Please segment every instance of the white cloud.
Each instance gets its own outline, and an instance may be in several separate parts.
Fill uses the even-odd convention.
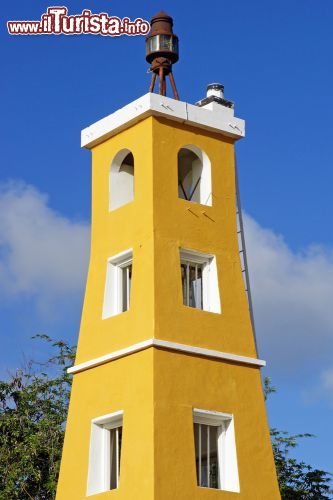
[[[40,308],[48,309],[49,305],[57,301],[65,301],[69,298],[82,293],[87,268],[89,247],[89,225],[84,222],[74,222],[52,210],[48,205],[47,197],[33,187],[22,183],[13,182],[0,186],[0,294],[3,299],[25,296],[33,297]]]
[[[323,389],[324,390],[330,392],[333,397],[333,368],[329,368],[329,369],[323,371],[321,375],[321,385]],[[333,403],[333,399],[332,397],[332,401]]]
[[[289,371],[294,368],[298,370],[301,364],[313,368],[318,362],[323,363],[330,361],[333,345],[333,250],[317,246],[311,246],[302,252],[296,253],[289,248],[281,236],[268,229],[264,229],[247,214],[244,222],[255,316],[260,354],[268,358],[269,364],[274,369]]]
[[[333,366],[329,367],[322,370],[315,366],[311,366],[312,370],[313,380],[308,384],[304,385],[301,392],[302,397],[303,401],[306,405],[313,405],[317,404],[319,400],[324,400],[328,401],[333,406]]]

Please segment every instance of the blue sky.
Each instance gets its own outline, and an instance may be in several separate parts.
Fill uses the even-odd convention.
[[[227,98],[236,102],[236,115],[247,120],[247,137],[237,145],[242,204],[246,214],[246,232],[260,353],[269,362],[265,373],[271,376],[279,392],[267,403],[271,425],[294,432],[313,432],[318,438],[305,441],[295,453],[315,466],[333,471],[332,445],[333,391],[333,229],[332,220],[333,146],[331,137],[333,106],[332,36],[333,6],[331,0],[302,0],[271,2],[264,0],[240,0],[236,2],[112,1],[65,2],[72,15],[86,8],[123,17],[148,19],[162,7],[175,18],[175,31],[180,37],[180,59],[174,70],[181,99],[193,103],[204,96],[206,84],[215,81],[224,83]],[[44,349],[29,338],[40,331],[76,342],[80,318],[88,254],[90,207],[90,153],[80,149],[80,129],[146,93],[149,84],[143,37],[55,36],[11,37],[7,34],[5,22],[12,19],[38,19],[50,4],[40,1],[28,2],[15,1],[4,4],[0,31],[2,77],[0,83],[1,119],[0,216],[0,298],[1,374],[20,365],[25,356],[42,357]]]

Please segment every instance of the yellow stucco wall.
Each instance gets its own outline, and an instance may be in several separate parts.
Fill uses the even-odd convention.
[[[120,470],[120,485],[119,489],[91,496],[88,498],[119,498],[119,500],[139,499],[146,500],[154,499],[154,444],[153,435],[154,431],[153,418],[153,350],[151,349],[121,359],[75,375],[74,379],[64,445],[63,455],[56,499],[61,500],[80,500],[86,498],[91,423],[92,419],[118,411],[123,409],[123,434]],[[141,492],[138,496],[138,487]]]
[[[255,357],[255,349],[248,308],[240,267],[236,233],[234,162],[234,147],[231,141],[227,138],[180,124],[150,117],[93,148],[92,201],[92,227],[91,254],[76,363],[80,363],[154,336],[166,339]],[[182,306],[179,255],[179,246],[215,254],[217,258],[218,277],[223,314],[215,314]],[[177,156],[179,148],[188,144],[194,144],[205,151],[210,159],[212,168],[213,207],[205,206],[178,198],[177,167]],[[102,314],[107,258],[129,248],[133,248],[133,274],[130,310],[123,314],[102,320]],[[135,162],[135,200],[110,213],[108,208],[109,172],[112,159],[123,147],[133,151]]]
[[[110,498],[147,500],[151,499],[160,500],[220,499],[273,500],[280,498],[278,490],[258,368],[241,366],[223,361],[175,353],[160,349],[151,348],[76,375],[74,379],[57,500],[80,500],[86,497],[91,419],[120,410],[124,410],[123,425],[123,439],[120,472],[120,489],[93,495],[89,498]],[[196,476],[192,408],[199,408],[233,414],[234,418],[240,493],[236,493],[198,487]]]
[[[234,147],[231,140],[216,134],[166,120],[149,117],[93,148],[91,256],[81,323],[76,365],[153,337],[160,339],[242,355],[256,357],[255,347],[248,306],[240,266],[236,233]],[[57,500],[85,499],[86,492],[91,419],[120,410],[124,410],[124,421],[120,489],[99,494],[98,498],[110,498],[147,500],[240,498],[250,500],[274,500],[280,498],[278,490],[258,368],[153,348],[145,350],[74,375],[74,380],[58,489]],[[193,407],[234,414],[239,474],[241,493],[236,493],[196,487],[192,411]],[[179,247],[216,255],[222,314],[216,314],[184,306],[182,300]],[[209,207],[179,199],[177,181],[177,156],[179,148],[192,143],[205,151],[211,161],[212,171],[213,205]],[[130,310],[103,320],[102,315],[107,259],[129,248],[133,248],[133,267]],[[112,159],[123,148],[131,149],[135,162],[135,201],[109,213],[109,172]]]
[[[250,356],[256,356],[248,306],[240,266],[236,229],[234,150],[233,143],[227,138],[180,124],[153,119],[153,131],[154,233],[155,325],[155,336],[162,339]],[[222,314],[216,314],[182,306],[182,297],[179,252],[179,247],[210,253],[216,255]],[[178,198],[177,155],[180,148],[193,143],[205,152],[211,161],[213,202],[212,207],[202,205]]]
[[[154,324],[154,277],[153,205],[152,132],[152,120],[148,119],[93,148],[92,169],[92,224],[90,261],[80,331],[76,363],[82,362],[130,345],[153,336]],[[107,264],[107,259],[129,248],[133,248],[133,274],[130,310],[122,314],[102,320],[102,313]],[[124,148],[131,149],[135,160],[135,200],[109,213],[109,175],[111,162],[117,153]]]
[[[155,479],[155,499],[161,500],[178,499],[195,500],[213,499],[276,500],[280,498],[277,483],[263,398],[259,369],[247,367],[221,361],[185,355],[156,349],[154,355],[154,415]],[[239,493],[197,487],[192,408],[196,408],[233,414],[234,419],[238,469],[240,485]]]

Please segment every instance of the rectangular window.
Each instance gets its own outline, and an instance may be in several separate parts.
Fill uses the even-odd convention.
[[[184,305],[202,310],[220,313],[221,311],[217,276],[216,259],[214,255],[200,253],[192,250],[180,249],[181,275],[183,302]]]
[[[198,482],[198,486],[213,488],[219,488],[218,465],[218,457],[217,450],[218,434],[220,431],[219,427],[196,423],[194,425],[196,456],[196,466]]]
[[[195,456],[197,479],[197,486],[239,492],[239,484],[233,419],[232,415],[216,412],[195,409],[193,410],[194,428]]]
[[[181,266],[182,283],[183,293],[183,301],[184,305],[201,309],[203,309],[202,284],[202,280],[203,264],[193,263],[189,261],[182,261]]]
[[[106,465],[106,484],[110,490],[118,488],[119,484],[120,470],[121,442],[122,442],[122,426],[118,427],[109,429],[106,427],[108,444],[107,445],[109,448],[109,456]]]
[[[122,287],[121,293],[122,297],[121,306],[121,311],[123,312],[129,310],[130,304],[130,292],[131,288],[132,270],[132,263],[128,264],[126,264],[122,266],[118,266],[120,267],[121,279],[121,289]]]
[[[115,256],[108,259],[104,297],[102,318],[104,319],[121,313],[129,310],[130,306],[131,287],[132,279],[132,250],[130,249]]]
[[[123,413],[122,411],[96,418],[92,422],[90,445],[90,450],[87,495],[91,495],[119,488],[120,476],[121,450],[122,444],[122,431]]]

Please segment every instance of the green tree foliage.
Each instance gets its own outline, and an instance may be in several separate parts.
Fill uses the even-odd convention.
[[[54,498],[60,462],[71,383],[71,378],[66,371],[67,366],[73,363],[75,349],[64,342],[54,341],[45,335],[38,336],[50,343],[55,351],[54,356],[42,365],[30,362],[25,369],[19,370],[6,381],[0,381],[0,500],[7,500],[40,500],[45,499],[49,500]]]
[[[52,500],[55,496],[71,383],[71,379],[66,370],[74,362],[75,348],[62,341],[55,341],[44,335],[37,336],[51,344],[55,353],[47,362],[41,365],[33,362],[29,363],[26,368],[18,371],[6,381],[0,381],[0,500]],[[291,435],[276,429],[271,429],[271,435],[282,500],[322,500],[331,499],[330,474],[312,467],[289,456],[290,451],[298,445],[298,439],[312,436],[308,434]],[[264,381],[265,397],[276,391],[267,377]]]
[[[302,461],[298,462],[295,458],[289,457],[290,453],[298,444],[299,439],[303,438],[314,437],[312,434],[305,433],[303,434],[291,435],[287,432],[277,430],[275,427],[270,430],[275,462],[282,500],[331,500],[333,492],[330,487],[331,479],[331,475],[324,471],[318,469],[314,469],[309,465]],[[265,399],[277,390],[271,384],[270,380],[267,376],[264,380],[264,389]]]

